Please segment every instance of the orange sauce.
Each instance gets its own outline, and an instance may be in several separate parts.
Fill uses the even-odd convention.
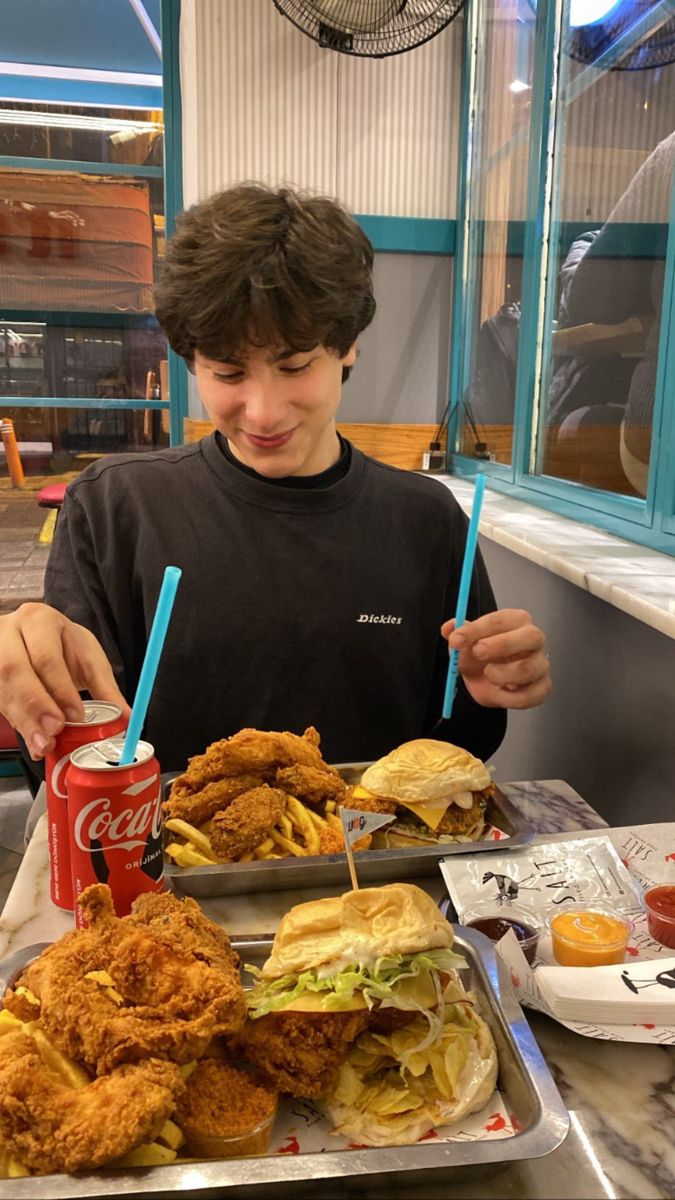
[[[630,929],[629,922],[602,912],[573,910],[561,912],[551,919],[550,925],[553,953],[558,962],[565,966],[592,966],[609,965],[623,962]]]

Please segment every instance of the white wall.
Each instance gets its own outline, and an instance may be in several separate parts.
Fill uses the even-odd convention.
[[[431,41],[413,51],[381,60],[357,59],[321,48],[278,13],[271,0],[183,0],[181,18],[181,75],[185,203],[189,203],[233,182],[251,178],[274,184],[288,182],[337,196],[354,212],[383,215],[446,218],[454,216],[461,57],[461,17]]]
[[[675,742],[674,721],[675,641],[555,575],[484,538],[480,542],[499,605],[525,607],[548,635],[554,690],[543,707],[510,714],[506,739],[494,758],[497,780],[561,778],[566,780],[614,826],[675,819]]]

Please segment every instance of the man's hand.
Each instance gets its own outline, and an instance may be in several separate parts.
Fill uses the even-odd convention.
[[[111,702],[121,707],[125,717],[130,716],[130,709],[116,684],[112,669],[97,639],[90,631],[71,621],[56,610],[43,603],[29,603],[21,606],[13,613],[0,617],[0,711],[23,737],[33,758],[40,759],[53,749],[56,737],[66,722],[83,720],[84,712],[79,690],[87,690],[94,699]]]
[[[454,632],[454,619],[445,622],[441,628],[441,635],[448,639],[449,650],[459,649],[459,671],[467,689],[475,701],[482,706],[523,709],[541,704],[551,691],[550,665],[545,650],[545,637],[525,610],[501,609],[464,624],[458,631]]]

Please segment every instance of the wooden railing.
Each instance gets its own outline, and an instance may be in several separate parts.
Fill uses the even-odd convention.
[[[342,435],[363,452],[368,455],[390,465],[411,470],[419,470],[422,465],[422,458],[436,432],[436,426],[423,424],[375,424],[339,423],[338,428]],[[209,421],[185,419],[184,424],[185,442],[195,442],[213,431],[213,426]],[[445,447],[445,433],[441,443]]]

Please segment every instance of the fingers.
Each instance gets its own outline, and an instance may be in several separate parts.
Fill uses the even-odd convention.
[[[42,758],[54,748],[56,738],[67,721],[84,720],[84,710],[79,690],[87,690],[95,698],[117,704],[127,718],[130,710],[115,681],[111,666],[95,636],[45,604],[27,604],[0,620],[0,710],[24,738],[33,758]]]
[[[545,650],[545,635],[533,622],[529,613],[520,609],[505,609],[486,614],[472,622],[467,622],[455,631],[453,621],[446,622],[441,631],[448,639],[449,648],[460,650],[460,671],[466,685],[478,703],[488,707],[529,708],[541,703],[551,691],[550,666]]]
[[[131,709],[118,686],[110,663],[96,637],[88,629],[69,621],[63,632],[62,644],[66,663],[78,689],[87,691],[95,699],[112,703],[121,708],[123,717],[130,717]]]
[[[65,723],[64,715],[35,672],[18,625],[8,621],[7,625],[3,624],[0,657],[0,708],[15,729],[21,733],[33,758],[40,759],[53,748],[56,736]]]
[[[489,662],[484,669],[484,676],[493,684],[499,687],[515,689],[525,687],[547,676],[549,672],[549,662],[544,652],[540,651],[523,658],[519,658],[506,662]]]
[[[512,709],[527,709],[541,704],[548,696],[552,690],[552,682],[550,676],[548,673],[528,686],[513,688],[492,688],[491,706]]]
[[[538,648],[545,641],[543,633],[533,624],[531,616],[527,611],[519,609],[502,609],[482,616],[474,621],[466,621],[458,631],[449,633],[450,647],[458,649],[471,648],[476,657],[493,658],[504,658],[511,655]]]

